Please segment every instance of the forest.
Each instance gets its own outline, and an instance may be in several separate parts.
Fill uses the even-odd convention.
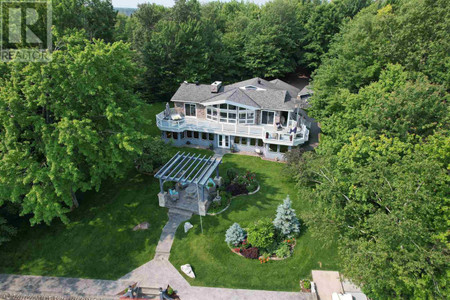
[[[158,139],[150,143],[148,129],[153,121],[140,114],[144,108],[153,102],[167,102],[183,81],[208,83],[217,80],[229,83],[253,77],[273,79],[293,74],[309,76],[314,93],[307,113],[318,121],[322,130],[318,149],[307,152],[300,148],[287,153],[286,169],[296,181],[299,195],[312,203],[315,211],[303,221],[316,237],[325,243],[332,237],[338,237],[343,273],[361,286],[366,294],[373,299],[448,299],[450,295],[450,234],[450,147],[449,126],[450,52],[450,2],[446,0],[274,0],[261,5],[240,1],[200,3],[196,0],[177,0],[171,8],[153,4],[141,4],[131,16],[116,12],[109,0],[53,0],[53,54],[50,63],[0,62],[0,247],[6,247],[18,230],[14,225],[18,218],[25,218],[32,225],[43,223],[50,225],[56,219],[69,223],[67,214],[78,205],[77,195],[90,190],[98,190],[104,180],[122,177],[144,151],[152,151],[153,157],[163,156]]]

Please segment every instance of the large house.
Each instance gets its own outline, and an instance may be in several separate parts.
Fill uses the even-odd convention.
[[[306,122],[306,112],[302,109],[307,107],[308,103],[297,88],[278,79],[270,81],[259,78],[255,78],[224,86],[219,80],[211,84],[182,83],[171,99],[174,108],[167,106],[166,110],[157,115],[157,125],[162,132],[162,137],[167,141],[171,140],[176,145],[192,144],[206,147],[231,149],[237,151],[257,153],[263,156],[274,159],[283,159],[283,153],[308,141],[310,123]]]

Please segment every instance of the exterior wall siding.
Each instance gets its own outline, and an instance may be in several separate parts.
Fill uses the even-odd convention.
[[[197,118],[200,119],[206,119],[206,107],[200,104],[197,104],[196,106],[196,110]]]
[[[263,144],[263,146],[259,146],[257,142],[255,146],[250,144],[250,138],[240,137],[239,143],[235,143],[235,136],[230,136],[230,146],[236,149],[241,152],[256,153],[255,150],[258,149],[262,150],[263,156],[267,158],[276,160],[285,161],[284,154],[280,152],[280,146],[277,147],[277,152],[271,151],[269,148],[269,144]],[[166,142],[179,147],[185,146],[188,144],[199,146],[205,148],[209,148],[212,142],[213,148],[218,148],[218,135],[214,133],[214,140],[205,139],[207,140],[201,138],[201,133],[199,133],[199,138],[187,137],[186,132],[178,134],[176,139],[173,136],[169,138],[166,132],[162,132],[162,139]],[[242,144],[242,138],[247,140],[247,144]]]
[[[184,107],[184,103],[182,102],[174,102],[174,107],[176,112],[181,114],[185,114]]]

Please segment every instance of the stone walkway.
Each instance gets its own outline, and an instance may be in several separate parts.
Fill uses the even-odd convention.
[[[208,299],[223,300],[248,300],[252,299],[267,300],[311,300],[316,299],[313,295],[306,293],[283,292],[269,291],[236,289],[201,287],[191,286],[173,265],[169,261],[170,252],[178,225],[191,218],[192,213],[175,209],[169,209],[169,221],[164,227],[156,250],[154,259],[127,274],[116,281],[50,277],[9,275],[0,275],[0,293],[19,293],[51,296],[56,295],[55,299],[67,296],[87,297],[91,299],[119,299],[116,295],[130,284],[136,282],[152,294],[157,294],[159,287],[165,288],[168,284],[174,287],[182,300],[204,300]]]

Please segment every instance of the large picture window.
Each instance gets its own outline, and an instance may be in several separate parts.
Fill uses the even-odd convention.
[[[252,110],[248,110],[244,108],[238,107],[234,105],[224,104],[208,106],[206,110],[207,112],[206,117],[211,120],[225,123],[254,124],[255,122],[255,112]]]
[[[261,116],[261,124],[268,125],[272,125],[274,124],[274,120],[275,112],[273,111],[262,111]]]
[[[185,103],[185,115],[187,116],[196,117],[196,104]]]

